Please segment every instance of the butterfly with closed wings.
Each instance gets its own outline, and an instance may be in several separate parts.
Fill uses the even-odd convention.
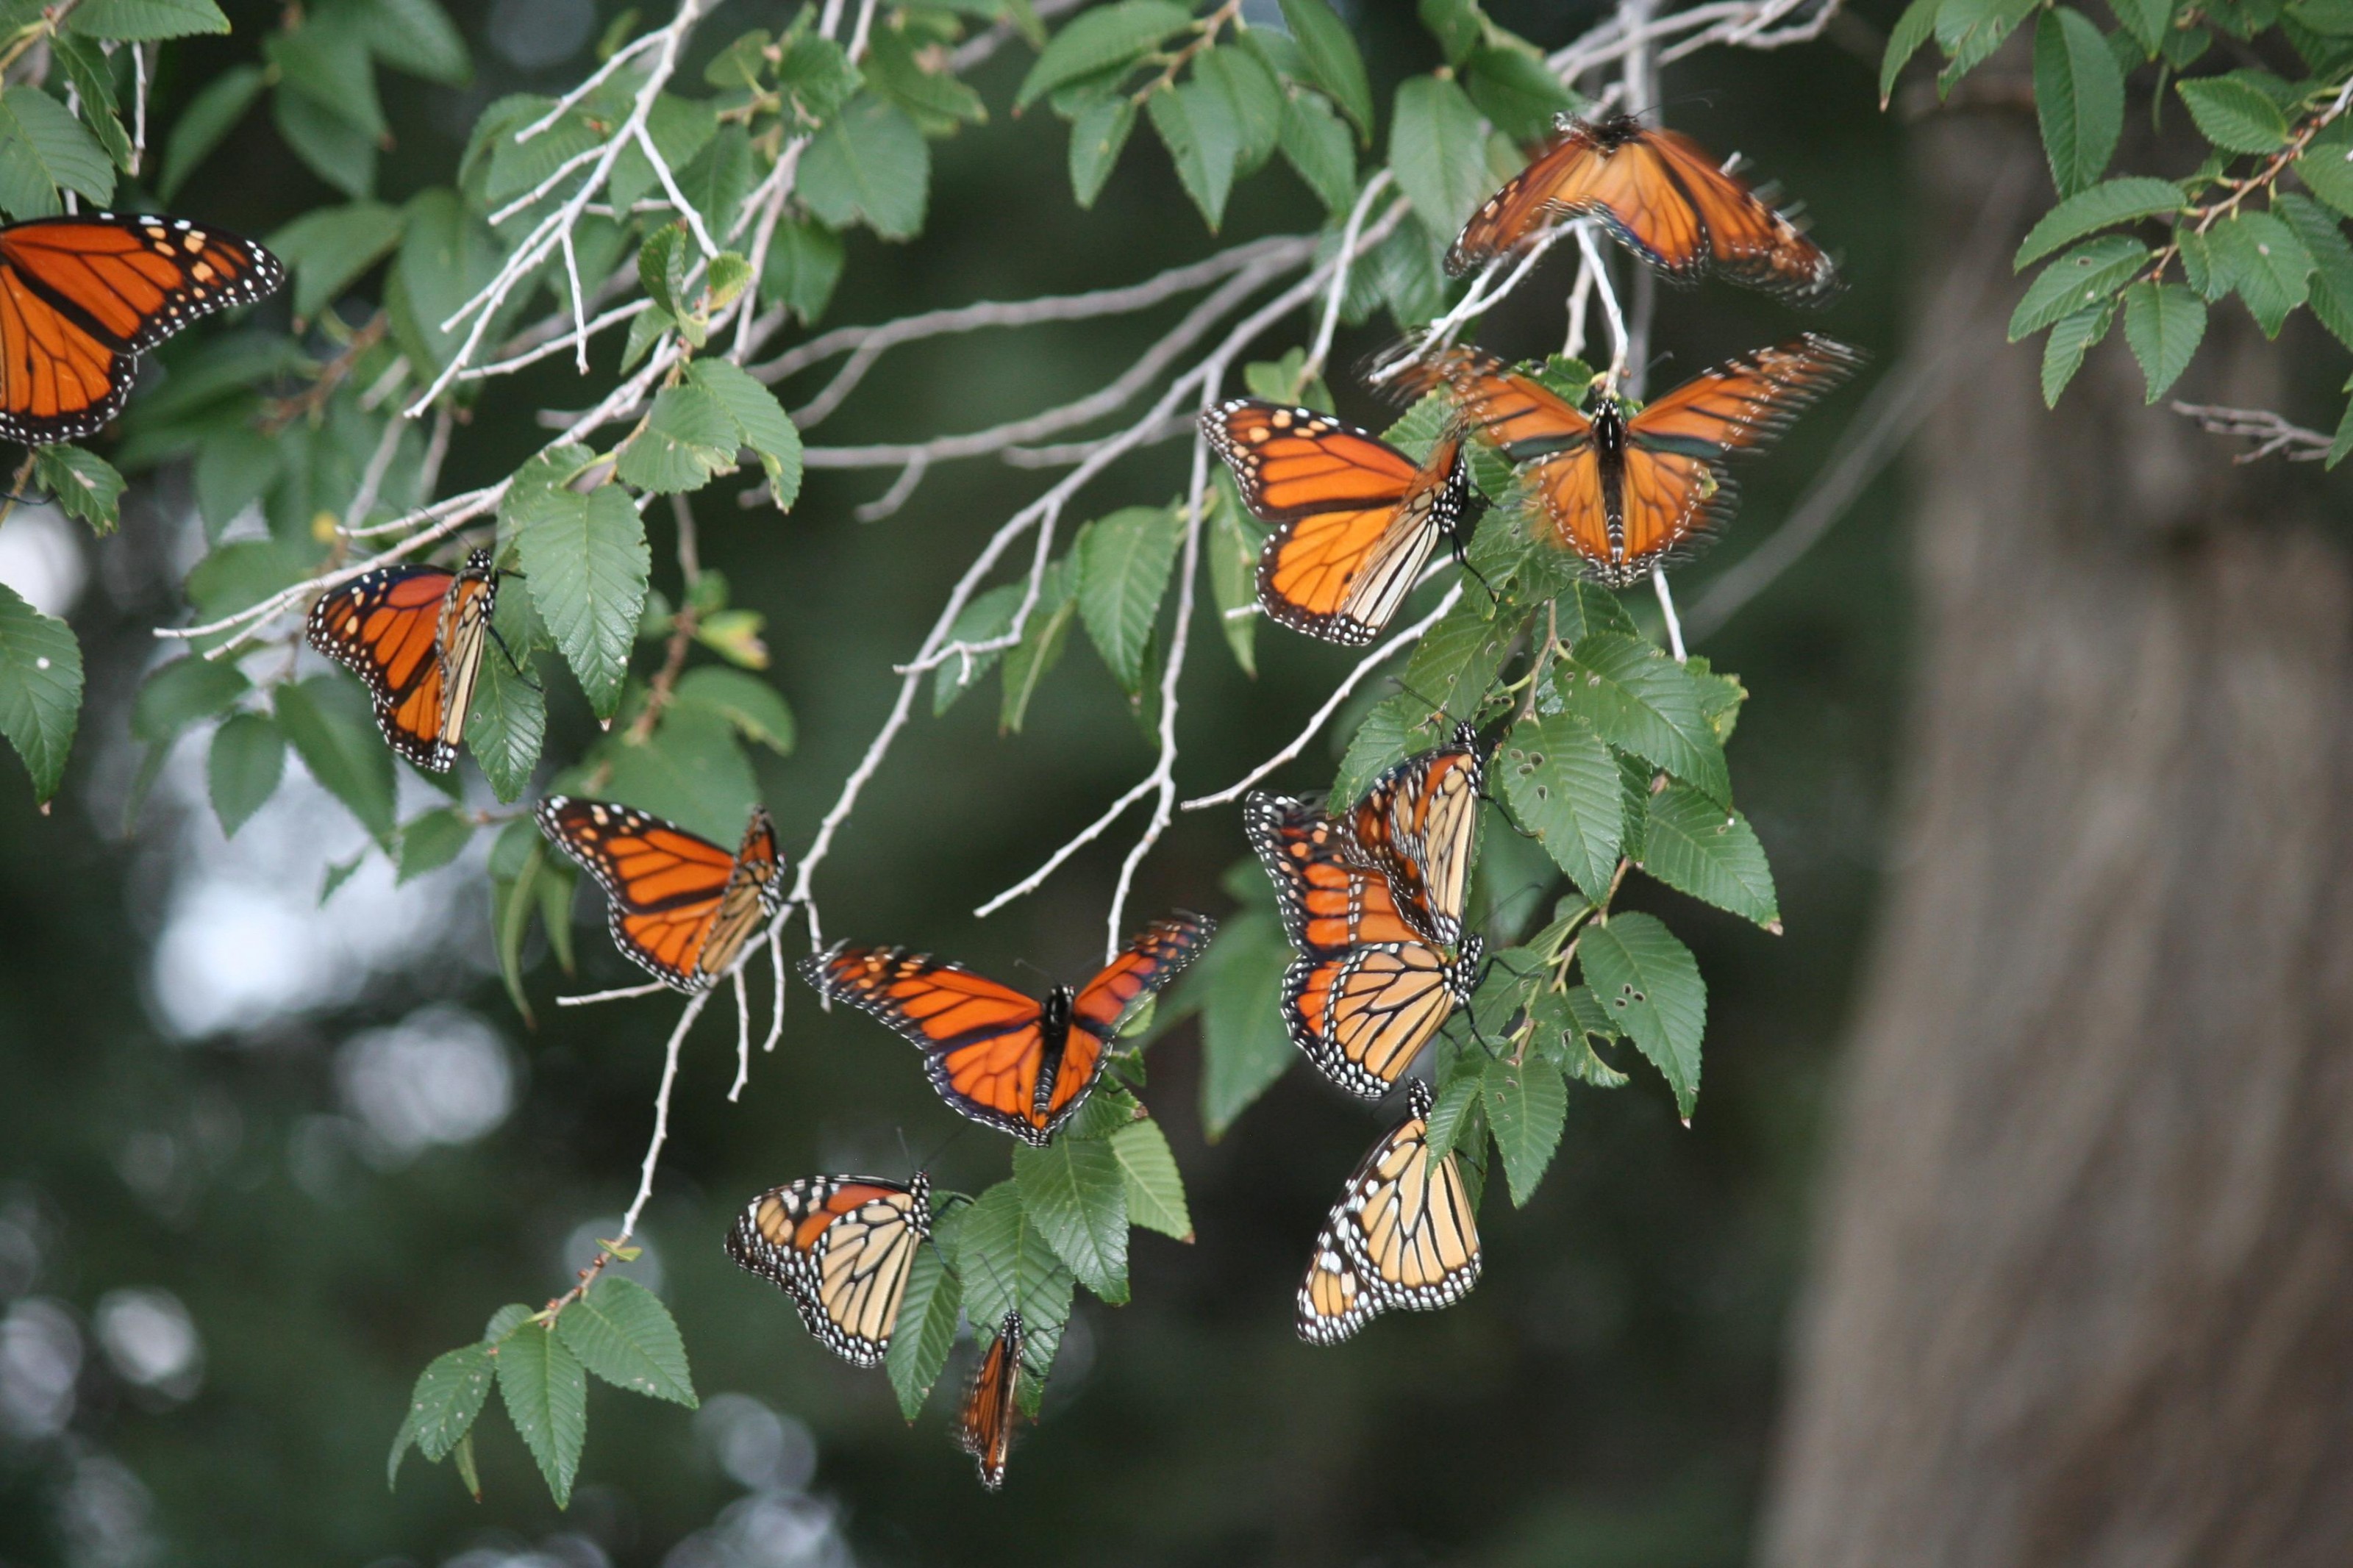
[[[1421,463],[1366,432],[1314,411],[1244,397],[1204,412],[1200,423],[1212,449],[1229,465],[1245,505],[1259,520],[1278,525],[1262,550],[1257,574],[1258,602],[1271,619],[1306,635],[1350,647],[1368,644],[1393,617],[1439,540],[1447,538],[1460,550],[1478,512],[1458,430],[1443,432]]]
[[[594,876],[608,895],[608,928],[619,951],[666,984],[691,994],[707,989],[731,967],[784,901],[784,868],[767,811],[755,805],[734,853],[659,817],[616,804],[554,795],[542,801],[535,815],[544,835]]]
[[[924,1051],[930,1080],[948,1105],[972,1120],[1042,1147],[1078,1110],[1103,1071],[1110,1049],[1142,1004],[1176,978],[1208,943],[1215,926],[1208,918],[1182,911],[1147,926],[1104,968],[1081,987],[1057,986],[1041,1001],[953,963],[900,947],[855,948],[843,944],[800,961],[797,970],[820,994],[864,1010]]]
[[[778,1285],[793,1301],[810,1333],[833,1352],[862,1369],[881,1365],[896,1325],[916,1250],[930,1235],[932,1224],[928,1178],[920,1171],[904,1185],[872,1176],[817,1176],[785,1184],[759,1195],[738,1218],[726,1239],[727,1253],[739,1266]]]
[[[1327,1346],[1346,1340],[1383,1310],[1437,1310],[1458,1300],[1478,1282],[1482,1257],[1471,1204],[1452,1152],[1433,1162],[1428,1142],[1433,1096],[1427,1084],[1410,1084],[1408,1116],[1377,1142],[1352,1173],[1315,1244],[1296,1299],[1296,1327],[1303,1340]]]
[[[1799,304],[1820,305],[1834,296],[1841,285],[1831,258],[1686,135],[1620,115],[1592,123],[1565,115],[1529,164],[1476,211],[1447,253],[1446,270],[1459,277],[1517,248],[1558,221],[1590,216],[1641,258],[1675,282],[1692,282],[1709,271]]]
[[[1018,1410],[1017,1397],[1025,1335],[1019,1312],[1008,1311],[975,1372],[961,1410],[957,1431],[958,1446],[976,1458],[982,1485],[992,1493],[1002,1487]]]

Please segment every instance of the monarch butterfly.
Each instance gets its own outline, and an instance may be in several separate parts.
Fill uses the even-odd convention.
[[[1526,489],[1546,518],[1555,542],[1582,558],[1589,576],[1612,586],[1630,585],[1730,516],[1737,492],[1725,471],[1725,458],[1769,447],[1801,410],[1845,380],[1862,361],[1857,350],[1810,332],[1788,343],[1746,353],[1703,374],[1631,414],[1605,385],[1589,399],[1589,415],[1533,380],[1475,351],[1452,350],[1399,379],[1409,388],[1443,378],[1475,429],[1517,465]]]
[[[1348,840],[1359,862],[1383,873],[1408,920],[1430,941],[1450,948],[1461,941],[1463,904],[1475,840],[1476,807],[1483,787],[1483,760],[1472,725],[1457,724],[1451,744],[1419,752],[1385,772],[1347,815]]]
[[[392,566],[365,574],[324,595],[309,614],[307,635],[311,647],[353,670],[369,689],[378,726],[395,751],[427,772],[445,773],[454,766],[495,603],[497,582],[488,550],[476,549],[457,572],[426,565]]]
[[[706,989],[726,972],[783,901],[782,864],[766,809],[754,806],[739,847],[732,856],[723,847],[659,817],[618,805],[554,795],[542,801],[535,814],[544,834],[594,876],[609,897],[608,928],[621,952],[667,984],[690,994]]]
[[[1366,645],[1389,623],[1440,537],[1461,543],[1469,530],[1472,493],[1460,431],[1443,433],[1422,464],[1364,431],[1314,411],[1245,398],[1227,402],[1200,416],[1208,440],[1234,475],[1245,503],[1259,519],[1279,525],[1262,551],[1257,577],[1259,603],[1271,618],[1293,630],[1346,646]]]
[[[1000,1489],[1010,1448],[1024,1332],[1018,1311],[1008,1311],[974,1375],[960,1415],[957,1446],[976,1458],[981,1482],[990,1491]]]
[[[916,1250],[931,1231],[928,1177],[919,1172],[906,1184],[861,1176],[815,1176],[776,1186],[754,1200],[738,1217],[726,1240],[727,1254],[741,1267],[776,1284],[792,1299],[808,1331],[830,1351],[860,1368],[881,1365],[889,1347]]]
[[[801,961],[797,970],[820,994],[866,1011],[926,1052],[930,1081],[950,1106],[970,1119],[1041,1146],[1078,1110],[1103,1070],[1107,1052],[1135,1009],[1181,973],[1209,940],[1215,924],[1205,917],[1182,911],[1150,924],[1108,965],[1079,989],[1057,985],[1042,1002],[963,968],[902,947],[851,948],[842,944]]]
[[[1483,949],[1476,933],[1464,937],[1455,957],[1432,943],[1401,905],[1385,874],[1362,864],[1344,823],[1328,818],[1312,803],[1257,792],[1245,799],[1244,815],[1247,836],[1275,884],[1287,933],[1303,954],[1286,972],[1281,995],[1282,1016],[1292,1041],[1327,1078],[1363,1098],[1377,1100],[1388,1093],[1456,1006],[1468,1005]]]
[[[1433,1100],[1428,1085],[1418,1081],[1410,1085],[1409,1115],[1376,1144],[1355,1170],[1317,1239],[1297,1296],[1296,1325],[1301,1338],[1316,1344],[1345,1342],[1382,1310],[1437,1310],[1459,1300],[1477,1283],[1482,1267],[1481,1247],[1468,1197],[1452,1152],[1434,1163],[1429,1159],[1428,1123]]]
[[[1448,273],[1458,277],[1520,246],[1540,228],[1565,218],[1592,216],[1643,260],[1675,281],[1692,282],[1711,268],[1734,281],[1803,304],[1824,303],[1840,287],[1833,261],[1790,222],[1724,170],[1690,137],[1621,115],[1591,124],[1566,115],[1527,167],[1477,209],[1445,258]]]
[[[280,262],[259,245],[183,219],[101,214],[37,219],[0,227],[0,437],[34,446],[72,440],[98,431],[121,413],[136,378],[138,357],[204,315],[265,298],[283,286],[285,274]]]

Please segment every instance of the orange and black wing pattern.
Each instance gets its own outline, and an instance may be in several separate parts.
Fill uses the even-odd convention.
[[[1315,1245],[1297,1297],[1296,1326],[1302,1338],[1319,1345],[1343,1342],[1382,1310],[1435,1310],[1459,1300],[1475,1285],[1482,1270],[1482,1250],[1467,1193],[1451,1152],[1432,1162],[1428,1141],[1432,1096],[1426,1083],[1410,1086],[1409,1115],[1371,1150],[1352,1174]]]
[[[957,1431],[958,1447],[976,1458],[981,1483],[992,1492],[1001,1488],[1008,1461],[1018,1407],[1017,1396],[1025,1334],[1019,1314],[1016,1311],[1006,1314],[974,1374],[961,1411]]]
[[[1478,802],[1482,797],[1484,760],[1471,725],[1461,724],[1450,744],[1417,753],[1381,774],[1346,816],[1346,840],[1362,861],[1382,874],[1400,910],[1426,940],[1451,949],[1462,940],[1464,906],[1476,837]]]
[[[1454,404],[1458,421],[1470,432],[1498,449],[1512,463],[1522,464],[1563,452],[1589,448],[1594,437],[1594,422],[1583,410],[1532,377],[1518,374],[1498,358],[1473,348],[1451,347],[1401,363],[1389,384],[1401,397],[1417,398],[1443,386]]]
[[[1472,497],[1459,432],[1446,432],[1421,464],[1366,432],[1310,409],[1238,398],[1202,415],[1207,438],[1232,472],[1246,505],[1259,519],[1277,525],[1261,555],[1258,575],[1259,601],[1269,617],[1294,631],[1351,647],[1369,643],[1394,616],[1440,538],[1461,539]]]
[[[281,264],[257,244],[181,219],[98,214],[39,219],[0,227],[0,437],[37,445],[75,439],[94,433],[119,415],[135,380],[137,357],[203,315],[264,298],[284,284]]]
[[[1712,459],[1764,449],[1786,431],[1798,414],[1849,378],[1864,361],[1859,350],[1810,332],[1788,342],[1744,353],[1684,383],[1641,408],[1626,423],[1630,447],[1658,453],[1682,453]]]
[[[367,686],[380,729],[396,752],[427,772],[448,772],[455,763],[496,599],[497,582],[487,551],[475,550],[458,572],[423,565],[391,566],[361,575],[324,595],[310,612],[306,635],[312,647],[353,669]]]
[[[1420,941],[1370,943],[1330,956],[1303,955],[1285,973],[1281,997],[1282,1016],[1292,1040],[1327,1078],[1362,1098],[1377,1100],[1389,1093],[1457,1006],[1469,1006],[1483,948],[1479,936],[1466,935],[1455,958]]]
[[[740,1215],[725,1241],[729,1256],[740,1266],[780,1286],[792,1300],[810,1333],[833,1352],[860,1368],[881,1365],[887,1352],[917,1248],[932,1230],[928,1178],[919,1172],[907,1184],[863,1176],[818,1176],[786,1184],[757,1196]]]
[[[543,800],[535,814],[544,834],[594,876],[608,896],[608,928],[619,950],[672,988],[691,994],[706,989],[726,972],[783,901],[783,865],[765,808],[754,807],[739,849],[734,853],[659,817],[616,804],[556,795]]]
[[[1508,253],[1553,224],[1573,217],[1592,217],[1647,263],[1676,281],[1690,282],[1709,271],[1802,305],[1826,301],[1840,287],[1831,259],[1744,183],[1725,172],[1690,137],[1622,116],[1592,124],[1568,118],[1525,169],[1476,211],[1448,252],[1447,270],[1458,276]]]
[[[1293,945],[1314,961],[1343,960],[1368,943],[1421,943],[1424,935],[1405,920],[1384,873],[1362,864],[1343,823],[1325,816],[1316,803],[1255,791],[1243,802],[1245,834],[1273,882],[1285,931]]]
[[[1214,934],[1215,923],[1207,917],[1181,910],[1154,921],[1134,936],[1111,963],[1076,992],[1071,1007],[1074,1029],[1091,1035],[1107,1050],[1137,1008],[1177,977],[1207,946]]]

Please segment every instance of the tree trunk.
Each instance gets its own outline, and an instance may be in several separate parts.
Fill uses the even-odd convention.
[[[1919,442],[1915,574],[1919,640],[1902,805],[1822,1195],[1813,1275],[1801,1315],[1763,1558],[1778,1568],[2343,1566],[2353,1553],[2353,571],[2312,525],[2321,510],[2302,471],[2231,466],[2232,446],[2161,406],[2150,410],[2118,331],[2052,414],[2040,401],[2034,345],[1989,350]],[[2004,174],[2048,190],[2031,120],[1964,113],[1924,128],[1917,140],[1926,257],[1956,257]],[[2263,342],[2235,302],[2218,308],[2188,396],[2277,407],[2286,344]],[[1998,344],[2014,296],[2005,243],[1967,332]]]

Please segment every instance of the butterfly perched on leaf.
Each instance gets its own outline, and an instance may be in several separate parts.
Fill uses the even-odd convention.
[[[833,1352],[860,1368],[881,1364],[896,1324],[916,1249],[930,1235],[932,1224],[928,1178],[919,1172],[905,1184],[862,1176],[815,1176],[776,1186],[754,1200],[738,1218],[726,1239],[727,1253],[739,1266],[776,1284],[791,1298],[809,1332]]]
[[[424,770],[446,773],[455,764],[496,601],[497,580],[488,550],[476,549],[457,571],[427,565],[397,565],[366,573],[325,594],[311,609],[306,628],[310,646],[353,670],[367,687],[379,727],[396,752]]]
[[[0,227],[0,437],[35,446],[70,440],[95,433],[120,414],[136,380],[139,356],[203,316],[268,297],[286,280],[281,263],[257,244],[184,219],[100,214],[36,219]]]
[[[1210,446],[1230,468],[1245,504],[1259,520],[1278,525],[1261,552],[1257,579],[1260,605],[1278,625],[1347,647],[1366,644],[1391,620],[1440,538],[1461,544],[1473,519],[1473,499],[1460,431],[1441,433],[1426,461],[1419,462],[1368,433],[1312,410],[1243,397],[1205,412],[1200,422]]]
[[[1862,362],[1859,351],[1819,335],[1806,334],[1789,342],[1741,354],[1633,410],[1601,384],[1579,408],[1544,384],[1473,349],[1451,349],[1408,366],[1393,379],[1403,393],[1415,394],[1442,382],[1472,430],[1518,467],[1519,484],[1551,542],[1577,555],[1590,577],[1612,586],[1626,587],[1690,549],[1729,517],[1737,500],[1725,459],[1767,447],[1805,407],[1846,380]]]
[[[609,898],[608,925],[616,945],[637,963],[674,989],[691,994],[706,989],[727,972],[784,901],[784,863],[776,848],[771,819],[764,807],[754,806],[739,847],[733,852],[654,816],[616,804],[554,795],[543,800],[535,814],[543,833],[596,878]]]
[[[1215,926],[1208,918],[1181,911],[1146,926],[1108,965],[1080,988],[1056,987],[1041,1001],[955,964],[901,947],[854,948],[842,944],[801,961],[797,971],[825,996],[858,1006],[923,1049],[930,1080],[949,1106],[975,1121],[1041,1146],[1078,1110],[1102,1073],[1111,1047],[1142,1004],[1176,977],[1208,943]]]
[[[1462,898],[1474,843],[1482,763],[1474,741],[1459,736],[1456,744],[1420,753],[1388,771],[1344,817],[1330,818],[1314,803],[1258,792],[1244,801],[1245,833],[1274,884],[1286,933],[1302,955],[1287,969],[1281,993],[1282,1019],[1293,1042],[1327,1078],[1363,1098],[1377,1100],[1391,1091],[1456,1007],[1468,1005],[1484,949],[1478,935],[1463,933]],[[1375,835],[1369,848],[1352,825],[1361,822]]]
[[[1383,1310],[1436,1310],[1459,1300],[1477,1283],[1482,1267],[1481,1247],[1470,1202],[1453,1154],[1431,1161],[1428,1141],[1432,1096],[1426,1083],[1410,1085],[1408,1116],[1374,1145],[1353,1173],[1316,1240],[1296,1299],[1296,1327],[1303,1340],[1329,1345],[1346,1340]]]
[[[1475,212],[1447,253],[1446,270],[1457,277],[1504,256],[1559,221],[1589,216],[1653,268],[1677,282],[1692,282],[1709,271],[1802,305],[1825,303],[1841,287],[1831,258],[1688,136],[1621,115],[1591,123],[1567,115],[1530,163]]]
[[[1024,1332],[1019,1312],[1008,1310],[974,1373],[960,1415],[957,1431],[958,1446],[976,1458],[981,1482],[990,1492],[1001,1489],[1017,1413],[1017,1399]]]

